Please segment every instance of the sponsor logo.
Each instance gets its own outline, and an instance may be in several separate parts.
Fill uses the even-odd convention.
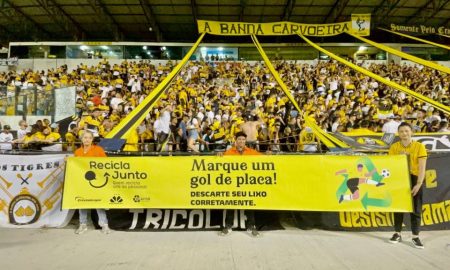
[[[119,195],[115,195],[110,199],[110,203],[113,204],[122,204],[123,202],[123,200],[121,196]]]
[[[14,197],[10,204],[8,209],[9,215],[10,223],[16,225],[23,225],[32,224],[36,222],[39,218],[41,214],[41,204],[37,198],[31,195],[27,194],[22,194]]]
[[[103,199],[95,198],[86,198],[78,196],[76,196],[75,199],[77,202],[101,202],[102,200]]]
[[[96,188],[100,188],[104,187],[108,183],[109,177],[110,175],[106,172],[104,175],[104,179],[102,184],[96,184],[97,177],[94,171],[87,171],[85,174],[85,181],[86,179],[89,183],[91,187]]]
[[[150,197],[141,197],[140,195],[136,195],[133,197],[133,201],[136,203],[144,202],[146,201],[150,201]]]

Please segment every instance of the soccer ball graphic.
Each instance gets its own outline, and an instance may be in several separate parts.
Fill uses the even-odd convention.
[[[388,178],[390,175],[390,171],[387,169],[383,169],[381,172],[381,174],[383,177],[384,178]]]

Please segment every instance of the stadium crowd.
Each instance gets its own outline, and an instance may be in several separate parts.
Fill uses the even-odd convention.
[[[198,152],[218,149],[232,141],[236,132],[245,131],[249,144],[262,150],[293,152],[298,151],[317,151],[321,144],[301,117],[303,112],[313,117],[318,125],[328,132],[346,132],[369,134],[378,132],[395,133],[401,121],[410,122],[416,132],[448,132],[448,120],[444,114],[430,106],[386,85],[382,84],[335,61],[319,61],[312,65],[291,61],[275,61],[274,66],[303,111],[298,112],[280,88],[264,63],[222,61],[218,62],[190,61],[182,70],[145,119],[127,140],[124,151],[150,151],[161,150]],[[69,86],[76,86],[76,113],[67,130],[60,130],[57,124],[43,118],[30,126],[22,120],[17,135],[12,136],[9,125],[3,125],[0,135],[0,148],[5,150],[14,148],[60,150],[64,149],[73,150],[83,130],[88,129],[94,132],[96,137],[103,137],[153,91],[172,69],[176,63],[169,61],[165,64],[154,65],[149,61],[124,61],[119,65],[111,65],[104,59],[96,66],[79,65],[75,70],[69,71],[66,66],[46,71],[32,71],[0,73],[0,99],[18,95],[32,89],[36,90],[39,98],[36,110],[44,112],[49,105],[51,89]],[[367,65],[368,70],[448,106],[450,76],[430,69],[389,63]],[[65,141],[64,147],[57,142]],[[168,140],[167,147],[161,144]],[[5,114],[6,108],[0,113]]]

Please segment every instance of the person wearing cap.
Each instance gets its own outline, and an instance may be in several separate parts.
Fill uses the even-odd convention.
[[[78,127],[78,125],[80,121],[80,117],[79,119],[78,115],[74,114],[76,115],[74,115],[70,118],[73,120],[69,123],[67,132],[70,132],[71,130],[70,126],[71,127],[74,123],[75,127],[79,128]]]
[[[12,150],[12,149],[14,138],[11,132],[10,133],[11,127],[8,125],[4,125],[3,128],[2,132],[0,134],[0,150]]]
[[[246,146],[246,142],[247,136],[243,131],[235,133],[235,145],[223,153],[221,152],[218,153],[219,156],[224,155],[228,156],[229,155],[237,156],[248,155],[261,155],[261,153],[253,149]],[[225,236],[231,234],[232,228],[234,222],[235,210],[230,209],[225,211],[225,225],[222,229],[220,233],[221,236]],[[256,227],[255,220],[254,211],[250,210],[246,210],[245,215],[247,216],[247,220],[246,224],[247,230],[253,237],[261,236]]]
[[[382,132],[385,133],[390,133],[394,134],[397,133],[398,128],[401,123],[400,120],[401,117],[398,115],[392,115],[388,117],[388,122],[385,123],[382,128]]]
[[[66,151],[70,151],[73,152],[76,150],[76,146],[75,143],[76,143],[78,139],[77,135],[78,133],[78,129],[77,124],[73,123],[69,124],[68,132],[66,132],[65,137],[65,143],[64,147]]]
[[[79,126],[80,130],[84,129],[89,130],[94,134],[94,137],[99,137],[99,131],[102,120],[100,116],[101,116],[101,112],[99,108],[94,108],[91,113],[91,114],[85,117],[79,122]]]

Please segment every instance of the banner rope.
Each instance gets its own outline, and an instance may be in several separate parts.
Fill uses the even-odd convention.
[[[421,94],[415,92],[394,82],[387,80],[382,77],[356,65],[328,51],[322,48],[308,39],[302,35],[299,35],[300,37],[313,47],[329,56],[334,59],[345,65],[374,79],[389,86],[397,89],[407,94],[412,96],[421,101],[425,102],[429,104],[435,108],[440,110],[447,114],[450,114],[450,107],[446,106],[431,99]]]
[[[411,55],[384,45],[379,43],[377,43],[363,37],[353,34],[349,32],[345,32],[355,38],[380,49],[401,57],[412,61],[425,66],[450,74],[450,68],[440,65],[434,63],[417,57]]]
[[[303,113],[298,104],[283,81],[278,74],[265,53],[256,36],[255,35],[251,35],[253,41],[256,47],[260,53],[265,63],[285,94],[293,104],[296,109],[304,116],[305,124],[311,128],[316,136],[330,149],[338,147],[339,148],[350,148],[347,144],[337,139],[332,136],[328,136],[311,118],[311,117]]]
[[[104,138],[126,139],[129,135],[132,130],[136,129],[145,118],[154,105],[159,99],[163,92],[168,88],[175,77],[181,70],[184,65],[185,65],[197,48],[201,42],[206,33],[202,33],[194,45],[180,62],[156,88],[128,115],[111,131]]]

